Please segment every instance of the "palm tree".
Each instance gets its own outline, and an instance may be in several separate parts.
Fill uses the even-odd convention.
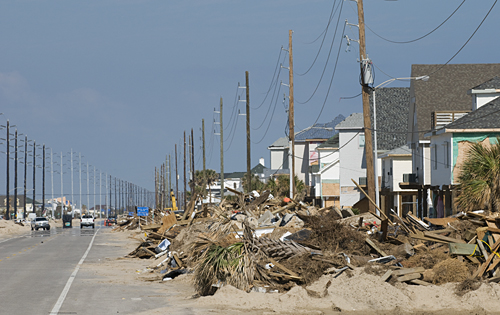
[[[214,182],[219,178],[219,176],[215,170],[209,169],[205,169],[205,173],[201,170],[197,170],[195,174],[195,191],[199,194],[205,197],[206,195],[206,185],[209,185],[209,194],[211,197],[211,187]]]
[[[488,209],[496,212],[500,211],[500,137],[497,137],[497,143],[490,146],[484,146],[479,142],[472,143],[470,147],[458,178],[460,183],[459,188],[460,193],[457,199],[457,205],[466,211],[470,211],[480,209]]]

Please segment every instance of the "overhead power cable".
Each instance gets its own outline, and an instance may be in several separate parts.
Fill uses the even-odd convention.
[[[404,41],[397,41],[388,39],[378,34],[366,24],[365,23],[365,27],[369,29],[373,34],[382,39],[388,42],[399,44],[405,44],[415,42],[422,39],[426,37],[434,32],[447,22],[459,9],[465,2],[467,0],[463,0],[457,8],[440,24],[435,28],[429,32],[424,35],[412,40]]]
[[[330,24],[336,11],[337,10],[334,10],[336,2],[337,1],[334,1],[330,15],[327,25],[322,34],[324,34],[321,44],[315,57],[310,67],[303,73],[296,73],[296,75],[301,76],[302,76],[308,73],[312,68],[317,60],[318,57],[321,51],[327,35]],[[321,37],[321,35],[316,39],[311,43],[313,43],[314,42]],[[338,8],[337,9],[341,6],[340,5],[336,7]]]
[[[275,77],[279,77],[281,70],[280,63],[281,55],[283,50],[282,47],[281,46],[280,51],[275,68],[271,82],[264,98],[260,105],[256,107],[250,107],[253,109],[258,109],[263,105],[267,98],[271,90],[276,83]],[[286,57],[287,52],[286,52],[283,58],[287,58]],[[276,72],[278,71],[278,73],[276,76]]]
[[[333,48],[336,37],[342,11],[343,3],[342,1],[341,3],[340,11],[339,13],[333,38],[325,65],[317,85],[312,94],[307,100],[303,102],[296,100],[297,103],[301,104],[305,104],[309,102],[315,94],[317,91],[322,81],[323,77],[328,65],[331,54],[332,48]],[[343,39],[346,24],[344,22],[344,29],[342,33],[342,36],[340,40],[340,43],[342,43],[342,37]],[[337,60],[338,62],[338,57],[340,53],[340,48],[337,54]],[[339,48],[341,47],[339,44]]]

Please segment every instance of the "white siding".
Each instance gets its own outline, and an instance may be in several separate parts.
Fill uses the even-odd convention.
[[[358,134],[359,130],[349,130],[341,129],[339,135],[339,142],[340,152],[339,156],[340,160],[340,204],[343,206],[351,206],[361,199],[361,192],[357,191],[356,187],[351,180],[352,177],[357,183],[360,177],[366,177],[366,164],[364,156],[364,147],[360,146],[359,136],[365,134],[361,133]]]
[[[453,158],[452,155],[452,135],[448,133],[434,136],[431,137],[431,155],[432,159],[431,164],[432,173],[431,178],[431,185],[436,186],[447,185],[451,185],[451,180],[452,168],[451,166]]]

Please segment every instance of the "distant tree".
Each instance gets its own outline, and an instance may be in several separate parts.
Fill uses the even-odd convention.
[[[469,211],[481,209],[487,209],[493,212],[500,212],[500,137],[496,137],[497,143],[490,146],[485,146],[478,142],[472,143],[470,147],[458,178],[460,183],[458,187],[459,193],[456,201],[458,206],[465,211]]]
[[[278,175],[276,179],[271,178],[267,182],[264,188],[270,190],[272,194],[276,197],[290,197],[290,180],[288,175],[281,174],[283,175]],[[304,197],[306,189],[305,183],[296,176],[294,177],[296,192],[296,199],[300,200]]]
[[[254,174],[251,177],[251,181],[250,185],[251,190],[250,191],[256,190],[259,191],[263,189],[264,189],[265,184],[260,180],[258,175]],[[245,175],[242,180],[242,186],[245,188],[249,187],[248,186],[248,179],[246,175]]]
[[[205,197],[207,196],[206,187],[208,184],[209,186],[209,193],[211,196],[211,186],[218,180],[219,176],[215,170],[210,169],[206,169],[205,173],[201,170],[197,170],[195,173],[195,183],[194,181],[195,192]]]

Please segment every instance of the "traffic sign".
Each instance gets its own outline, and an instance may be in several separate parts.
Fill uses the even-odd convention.
[[[149,208],[147,207],[137,207],[137,215],[140,216],[148,216],[149,212]]]

